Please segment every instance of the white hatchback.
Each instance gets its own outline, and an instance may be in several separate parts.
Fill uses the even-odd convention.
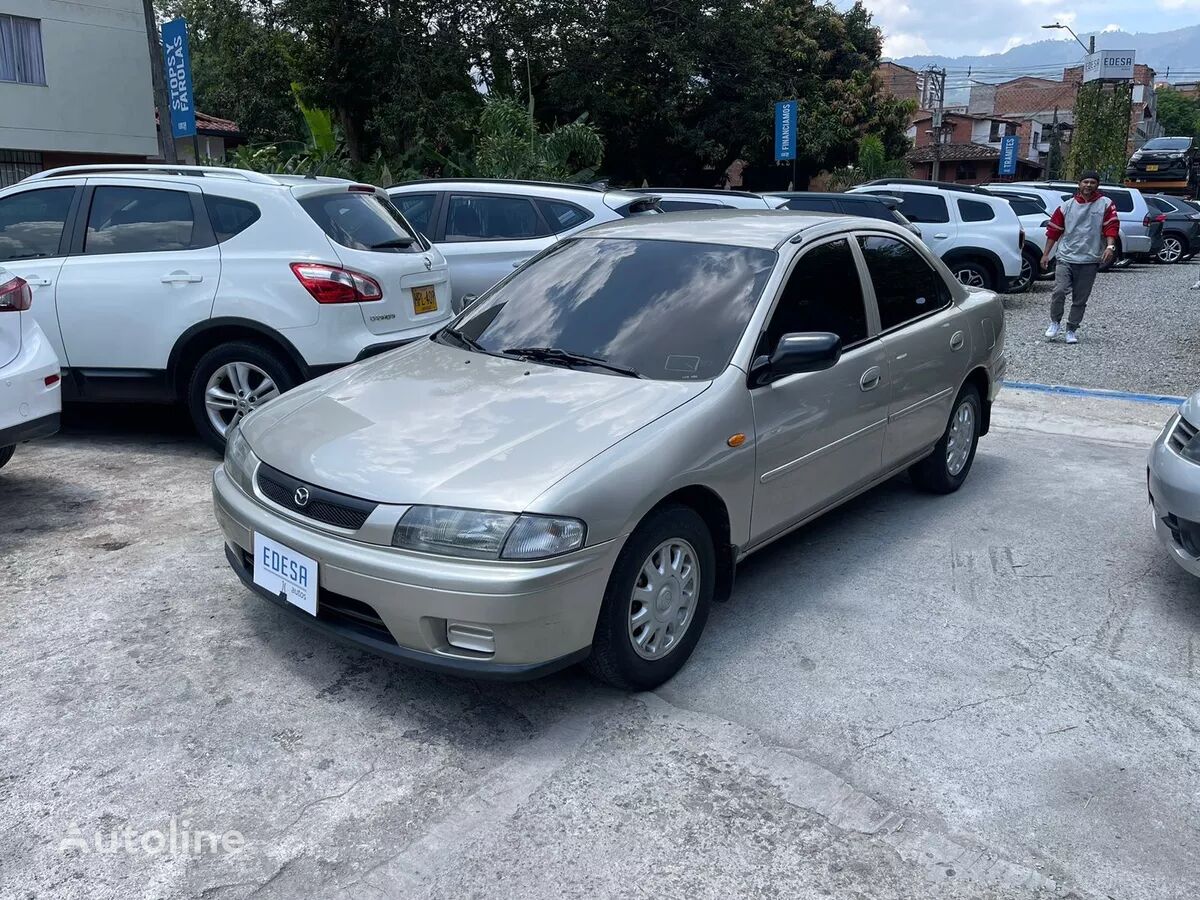
[[[61,382],[58,358],[31,313],[32,293],[27,282],[0,267],[0,468],[10,460],[17,444],[54,434],[59,428],[61,404]]]
[[[317,374],[423,337],[441,327],[450,316],[451,281],[444,257],[406,222],[381,189],[340,179],[266,174],[226,168],[127,164],[80,166],[45,171],[0,191],[0,261],[31,284],[35,315],[64,366],[64,397],[71,401],[186,402],[200,435],[219,448],[229,428],[251,410]]]

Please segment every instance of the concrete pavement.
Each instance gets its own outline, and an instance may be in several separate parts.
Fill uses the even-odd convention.
[[[1145,451],[1170,408],[1007,391],[966,486],[952,497],[925,497],[899,478],[753,557],[741,568],[733,602],[716,607],[695,656],[675,680],[652,694],[622,696],[572,671],[532,685],[496,685],[434,677],[326,643],[244,590],[225,566],[207,495],[213,458],[189,438],[166,432],[80,433],[25,447],[0,475],[0,704],[0,895],[20,897],[617,897],[1192,898],[1200,889],[1200,674],[1200,583],[1177,570],[1154,541],[1145,500]],[[178,832],[242,837],[238,852],[152,852]]]

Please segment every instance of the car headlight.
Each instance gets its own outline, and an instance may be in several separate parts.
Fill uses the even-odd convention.
[[[253,493],[252,478],[256,460],[248,442],[242,434],[240,426],[235,426],[227,432],[224,462],[225,472],[231,480],[247,493]]]
[[[395,528],[392,544],[399,548],[450,556],[485,559],[534,560],[561,555],[580,548],[586,535],[585,524],[576,519],[440,507],[414,506],[405,513]]]

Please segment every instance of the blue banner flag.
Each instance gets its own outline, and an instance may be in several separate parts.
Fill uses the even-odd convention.
[[[1002,138],[1001,144],[998,174],[1002,176],[1015,175],[1017,171],[1019,140],[1018,135],[1008,135]]]
[[[798,102],[793,100],[775,102],[775,158],[777,162],[796,159],[796,129],[798,117]]]
[[[196,126],[186,20],[179,18],[162,24],[161,31],[165,70],[170,106],[170,127],[175,138],[193,136],[196,132]],[[166,123],[160,123],[161,128]]]

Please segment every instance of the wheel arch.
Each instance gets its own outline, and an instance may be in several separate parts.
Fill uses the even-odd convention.
[[[987,371],[982,365],[974,369],[969,373],[964,381],[964,386],[970,384],[976,387],[980,398],[981,416],[979,435],[983,436],[987,434],[990,428],[990,420],[992,405],[990,397],[991,379]]]
[[[1002,290],[1007,277],[1005,273],[1003,263],[1000,258],[995,252],[985,248],[976,247],[950,249],[942,258],[945,263],[952,271],[955,263],[970,262],[982,265],[989,271],[993,280],[993,290]]]
[[[709,487],[693,484],[675,490],[665,496],[642,517],[642,521],[662,507],[675,504],[686,506],[696,512],[704,521],[712,536],[717,564],[717,569],[713,600],[717,602],[728,601],[732,592],[737,551],[731,540],[731,528],[728,507],[722,497]]]
[[[186,390],[191,371],[204,353],[222,344],[237,341],[247,341],[279,352],[301,382],[308,379],[308,367],[300,353],[291,342],[277,331],[255,321],[234,317],[219,317],[196,324],[183,333],[176,342],[169,356],[167,371],[171,391],[181,398]]]

